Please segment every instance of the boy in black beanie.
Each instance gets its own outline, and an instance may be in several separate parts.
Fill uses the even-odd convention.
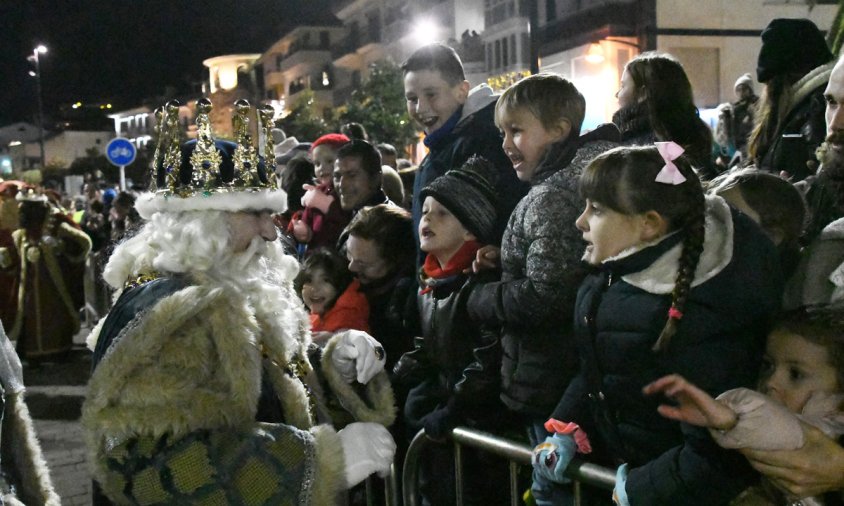
[[[498,200],[491,180],[494,168],[483,158],[472,157],[459,169],[449,171],[435,180],[421,191],[422,209],[418,231],[421,250],[428,254],[420,271],[420,291],[417,298],[420,332],[415,349],[402,356],[394,370],[395,380],[413,386],[403,411],[411,436],[421,429],[433,440],[442,441],[456,425],[481,426],[488,429],[492,420],[498,421],[506,410],[499,400],[500,351],[499,336],[493,329],[472,324],[466,313],[466,300],[478,281],[476,275],[467,273],[479,247],[496,241]],[[420,475],[423,498],[430,504],[442,505],[454,503],[452,455],[448,446],[433,445],[423,461]],[[507,493],[489,483],[507,483],[505,474],[501,480],[490,480],[490,472],[506,472],[505,466],[491,471],[489,462],[481,464],[480,456],[466,458],[466,496],[481,504],[495,504],[507,497]],[[471,467],[483,467],[482,472],[473,472]]]

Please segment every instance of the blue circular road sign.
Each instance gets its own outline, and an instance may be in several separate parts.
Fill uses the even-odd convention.
[[[106,155],[110,163],[117,166],[123,166],[131,164],[135,159],[137,151],[134,145],[128,139],[118,137],[110,141],[106,148]]]

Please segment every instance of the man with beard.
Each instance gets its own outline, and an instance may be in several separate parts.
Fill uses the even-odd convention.
[[[832,93],[832,78],[826,91],[827,107],[827,134],[825,142],[818,148],[818,157],[821,161],[821,166],[816,176],[809,176],[804,184],[798,183],[794,185],[805,191],[807,208],[809,212],[809,221],[800,240],[805,246],[815,240],[825,227],[844,215],[844,107],[838,100],[844,99],[844,69],[841,69],[840,95],[838,99]]]
[[[375,472],[386,473],[392,461],[395,445],[383,424],[391,423],[395,413],[381,346],[367,334],[355,331],[338,332],[328,343],[316,372],[310,360],[316,352],[310,345],[309,322],[292,284],[299,264],[281,251],[270,212],[283,211],[287,198],[271,178],[272,170],[257,156],[248,133],[248,104],[236,103],[238,144],[211,140],[209,120],[210,102],[199,101],[198,139],[179,147],[178,106],[169,104],[159,146],[163,159],[156,152],[152,192],[139,196],[135,206],[147,222],[140,231],[117,247],[104,272],[105,281],[123,291],[107,317],[92,331],[88,346],[94,350],[94,367],[82,418],[95,480],[107,498],[97,497],[94,504],[278,504],[335,505],[340,493]],[[326,393],[331,392],[357,421],[338,431],[328,425]],[[324,376],[325,382],[316,381],[317,371]]]
[[[817,175],[806,182],[808,189],[806,196],[810,219],[803,236],[804,244],[808,244],[797,270],[787,285],[784,297],[784,305],[786,309],[809,305],[826,304],[844,298],[844,150],[844,58],[834,66],[824,94],[826,102],[826,140],[818,151],[822,164]]]
[[[821,151],[821,167],[809,190],[808,201],[812,215],[811,225],[819,232],[805,251],[797,270],[787,284],[783,302],[784,310],[805,306],[820,306],[831,304],[841,307],[844,302],[844,207],[844,57],[835,64],[824,94],[826,102],[826,139]],[[801,449],[790,451],[742,451],[756,469],[770,479],[780,488],[796,498],[844,491],[844,448],[818,430],[804,424],[805,443]]]

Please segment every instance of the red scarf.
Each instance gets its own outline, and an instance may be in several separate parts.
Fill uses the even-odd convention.
[[[464,242],[461,247],[449,260],[444,268],[442,268],[436,256],[430,253],[428,254],[422,267],[423,285],[426,285],[425,279],[441,279],[453,276],[461,273],[465,270],[470,267],[476,256],[476,253],[481,246],[479,242],[472,240]],[[430,292],[434,287],[429,285],[423,288],[420,293],[424,294]]]

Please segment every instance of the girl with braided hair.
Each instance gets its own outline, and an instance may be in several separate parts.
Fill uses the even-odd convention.
[[[564,484],[566,467],[577,450],[602,465],[619,466],[614,497],[618,504],[725,504],[754,480],[754,472],[742,457],[716,445],[705,430],[660,417],[655,408],[663,399],[643,396],[641,388],[666,374],[682,374],[711,394],[754,384],[769,323],[779,304],[782,288],[777,254],[773,244],[750,218],[730,208],[720,196],[705,196],[699,180],[679,145],[670,142],[648,147],[619,147],[594,158],[580,178],[580,190],[587,206],[575,223],[587,244],[583,259],[594,269],[580,287],[575,308],[575,336],[581,367],[545,427],[554,434],[534,450],[534,470],[546,479]]]

